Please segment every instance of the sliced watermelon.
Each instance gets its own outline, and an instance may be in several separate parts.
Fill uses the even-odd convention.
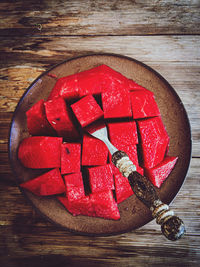
[[[113,192],[110,190],[106,190],[99,192],[90,194],[90,199],[92,203],[95,212],[95,216],[98,217],[102,217],[106,219],[112,219],[116,220],[120,219],[120,215],[117,204],[113,196]]]
[[[154,97],[154,95],[151,91],[145,90],[139,90],[131,92],[131,100],[133,116],[134,119],[144,118],[148,117],[159,116],[160,114],[160,112]]]
[[[107,163],[108,153],[108,149],[106,145],[100,140],[90,136],[88,134],[84,134],[83,138],[82,153],[82,165],[85,166],[89,166],[104,165]]]
[[[44,100],[42,99],[36,103],[26,112],[27,122],[27,126],[28,130],[31,135],[51,135],[55,134],[55,133],[52,127],[49,123],[46,117],[44,105]]]
[[[58,97],[44,103],[45,107],[47,118],[49,122],[56,131],[58,135],[64,138],[69,139],[75,139],[80,136],[79,135],[77,130],[72,120],[72,116],[71,112],[69,108],[62,97]]]
[[[18,151],[18,157],[21,162],[25,167],[32,168],[53,168],[60,167],[61,165],[61,148],[62,138],[56,137],[49,137],[36,136],[32,137],[24,138],[20,145]]]
[[[143,166],[147,168],[152,168],[158,164],[163,160],[169,141],[169,137],[168,136],[165,128],[162,121],[161,117],[156,117],[152,118],[139,121],[138,119],[138,126],[141,139],[141,147],[143,159]]]
[[[116,174],[115,176],[114,174],[115,188],[117,202],[118,204],[122,202],[132,195],[133,195],[133,192],[131,187],[127,178],[120,174]]]
[[[136,123],[135,121],[130,121],[128,122],[118,122],[108,123],[107,126],[108,126],[109,138],[111,142],[114,146],[118,146],[116,145],[120,144],[120,146],[129,146],[133,144],[137,144],[138,142],[137,132]]]
[[[103,112],[101,108],[97,103],[95,99],[92,95],[89,95],[84,97],[80,100],[71,105],[71,107],[74,113],[82,127],[84,127],[88,125],[97,120],[103,116]]]
[[[58,168],[55,168],[46,173],[26,182],[20,184],[21,187],[26,189],[30,191],[36,195],[40,196],[44,196],[60,194],[65,192],[65,186],[59,170]]]
[[[160,188],[162,184],[166,179],[169,175],[174,167],[177,161],[178,157],[175,157],[167,156],[163,161],[154,167],[150,169],[145,168],[145,174],[150,180],[153,184],[155,186],[159,188]]]
[[[85,197],[84,186],[83,181],[82,174],[80,171],[79,173],[75,173],[66,175],[64,177],[66,188],[66,197],[71,201],[79,199],[83,197]]]
[[[61,174],[65,174],[72,173],[80,172],[81,151],[81,144],[77,143],[63,143],[61,146]]]

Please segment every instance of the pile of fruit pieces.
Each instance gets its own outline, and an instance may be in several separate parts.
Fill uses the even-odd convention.
[[[147,176],[158,189],[172,170],[177,160],[177,157],[168,156],[169,138],[161,119],[161,115],[152,92],[139,85],[106,65],[99,66],[76,74],[58,79],[47,100],[41,100],[34,104],[26,113],[28,130],[31,136],[21,142],[18,152],[18,158],[25,167],[36,169],[49,169],[45,173],[31,180],[25,182],[20,185],[35,194],[41,196],[55,195],[72,215],[84,215],[117,220],[121,217],[117,205],[133,194],[127,178],[123,177],[111,161],[111,156],[104,143],[88,134],[84,129],[89,125],[95,125],[101,118],[107,126],[110,142],[120,150],[125,151],[136,166],[138,172]]]

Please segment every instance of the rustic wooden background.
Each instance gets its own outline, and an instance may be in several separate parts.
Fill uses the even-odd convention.
[[[0,111],[0,246],[0,266],[30,266],[49,266],[195,266],[200,266],[200,127],[200,1],[196,0],[162,0],[111,1],[101,0],[92,1],[36,0],[23,1],[1,0],[0,5]],[[26,89],[37,76],[55,64],[74,56],[89,54],[96,52],[110,52],[128,56],[148,64],[166,78],[180,96],[188,113],[191,125],[193,142],[193,150],[190,168],[185,183],[171,206],[184,221],[187,229],[187,234],[183,239],[176,242],[170,242],[161,236],[159,226],[152,222],[133,232],[115,236],[105,237],[91,237],[79,236],[57,228],[35,213],[33,209],[25,200],[16,186],[9,164],[7,151],[9,127],[12,115],[17,103]]]

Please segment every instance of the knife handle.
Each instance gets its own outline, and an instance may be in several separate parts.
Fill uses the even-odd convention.
[[[156,218],[156,222],[161,225],[161,230],[164,236],[170,240],[175,241],[179,239],[184,235],[185,231],[185,227],[183,221],[179,217],[175,216],[173,211],[169,207],[168,205],[163,203],[159,198],[157,193],[154,187],[150,181],[144,176],[135,171],[135,166],[124,151],[116,151],[112,156],[112,161],[114,165],[118,168],[122,175],[128,178],[131,187],[137,197],[149,208],[151,212],[153,217]]]

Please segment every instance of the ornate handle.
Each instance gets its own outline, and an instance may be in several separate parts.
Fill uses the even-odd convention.
[[[170,240],[175,241],[179,239],[184,235],[185,231],[185,227],[183,222],[178,216],[174,216],[174,212],[170,209],[168,205],[163,203],[159,198],[155,189],[150,181],[144,176],[136,172],[135,166],[130,160],[128,156],[125,152],[121,151],[116,151],[112,156],[112,161],[114,165],[118,168],[122,175],[128,178],[130,184],[132,189],[136,195],[151,211],[154,218],[156,218],[156,222],[161,225],[161,229],[164,236]]]

